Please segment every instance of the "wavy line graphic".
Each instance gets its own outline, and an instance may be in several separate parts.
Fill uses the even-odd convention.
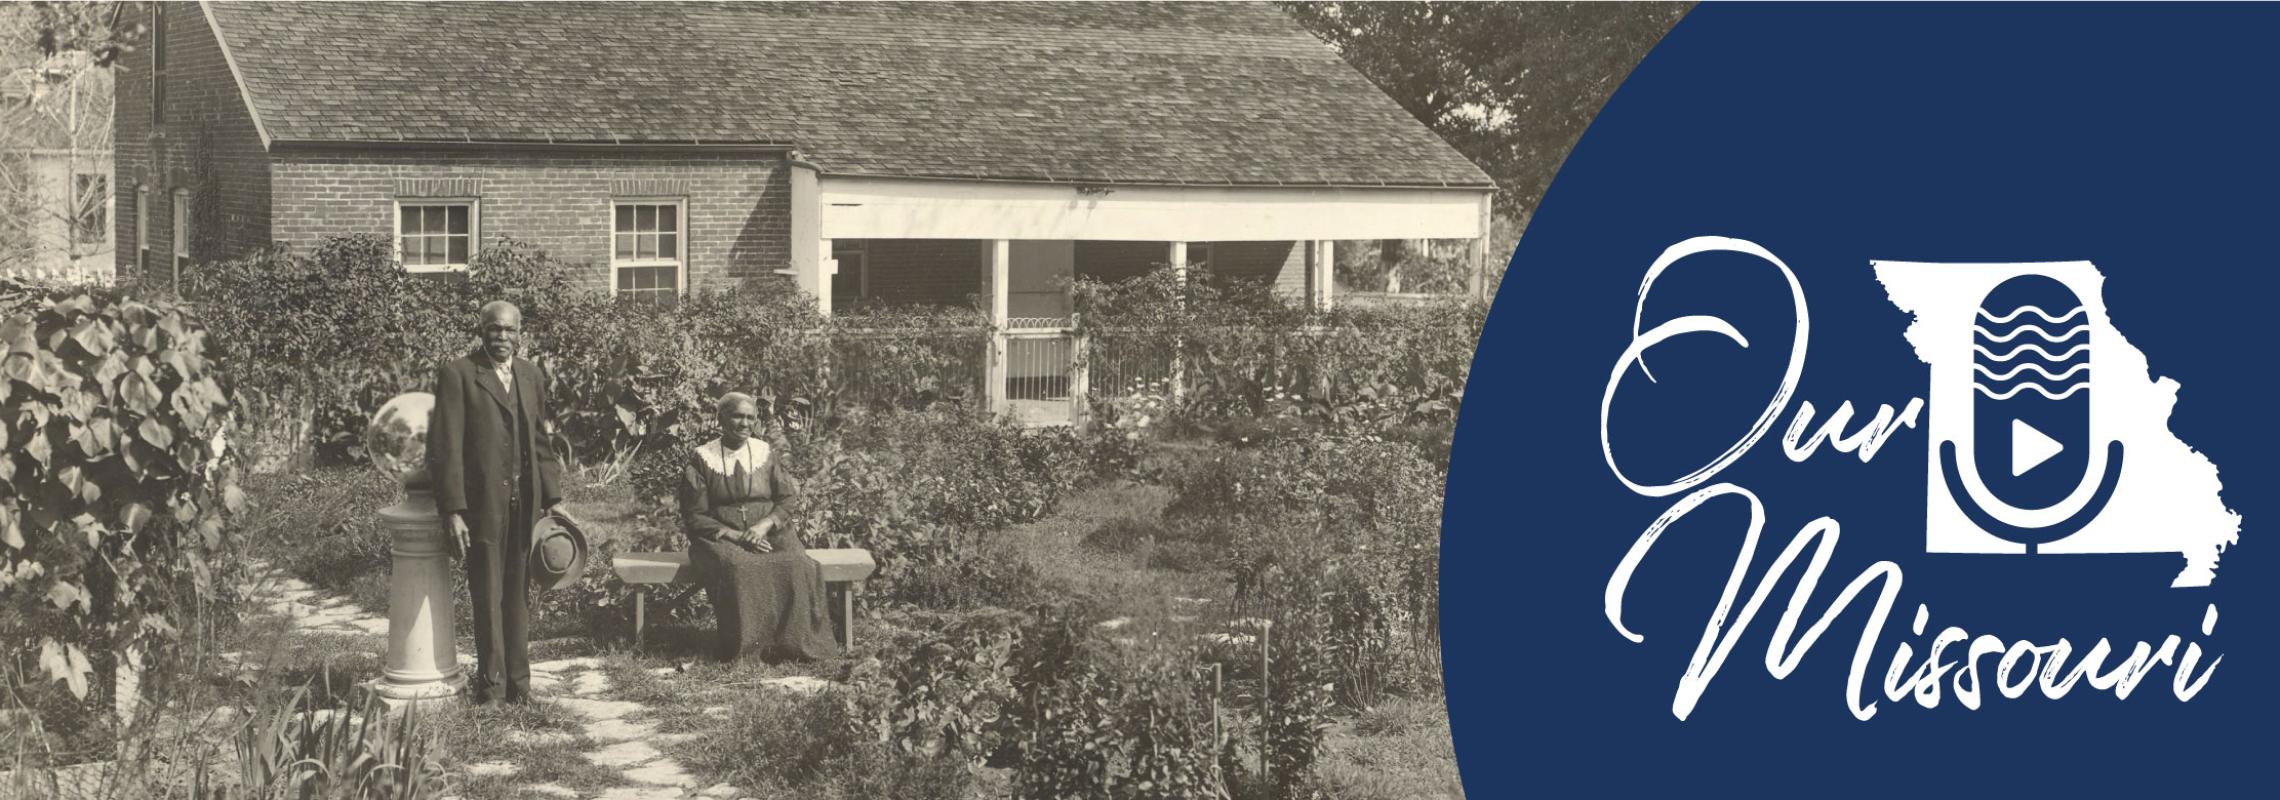
[[[2042,308],[2032,305],[2023,305],[2002,316],[1992,315],[1989,311],[1983,308],[1979,310],[1978,316],[1990,322],[2000,324],[2009,322],[2023,314],[2031,313],[2048,323],[2055,324],[2066,322],[2077,316],[2086,314],[2086,308],[2078,307],[2064,315],[2054,317]]]
[[[2040,364],[2029,362],[2022,363],[2006,371],[1999,373],[1992,371],[1986,364],[1974,364],[1975,370],[1996,382],[2008,381],[2022,372],[2032,371],[2040,374],[2045,381],[2063,381],[2090,368],[2090,364],[2086,361],[2058,373],[2053,373]]]
[[[2085,381],[2076,384],[2064,391],[2054,395],[2040,384],[2031,382],[2023,383],[2001,393],[1994,392],[1983,385],[1975,384],[1975,390],[1995,400],[2007,400],[2023,391],[2030,389],[2051,400],[2059,400],[2088,389],[2090,384]]]
[[[2053,345],[2060,344],[2080,334],[2085,334],[2090,330],[2087,323],[2080,324],[2054,335],[2041,326],[2030,323],[2015,328],[2007,334],[1998,334],[1982,326],[1975,325],[1973,329],[1981,339],[1996,343],[2006,343],[2025,333],[2031,332],[2036,336]]]
[[[2087,343],[2078,344],[2059,354],[2054,354],[2037,344],[2030,343],[2017,346],[1999,355],[1975,343],[1972,348],[1992,361],[2005,362],[2013,360],[2022,352],[2031,350],[2037,353],[2044,361],[2055,362],[2064,361],[2081,352],[2087,351],[2091,345]]]

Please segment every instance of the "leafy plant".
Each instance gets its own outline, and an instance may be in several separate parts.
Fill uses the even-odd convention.
[[[394,717],[377,693],[366,692],[353,713],[346,709],[319,709],[306,686],[275,707],[263,710],[239,733],[235,792],[225,788],[203,767],[195,773],[192,796],[201,800],[287,800],[415,800],[433,795],[443,785],[443,771],[430,749],[431,741],[420,726],[420,710],[416,704]]]
[[[225,454],[232,396],[205,357],[205,330],[196,318],[170,305],[121,299],[109,294],[75,293],[44,298],[0,322],[0,480],[0,642],[18,661],[8,674],[38,673],[64,685],[76,700],[105,697],[113,684],[98,675],[137,672],[164,663],[187,621],[203,604],[228,600],[238,559],[229,556],[224,518],[245,502]]]

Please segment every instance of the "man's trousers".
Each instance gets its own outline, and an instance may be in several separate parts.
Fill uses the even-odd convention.
[[[486,541],[471,541],[465,563],[472,609],[478,674],[470,680],[470,690],[477,702],[500,699],[517,703],[529,698],[528,624],[529,620],[527,581],[529,531],[532,525],[527,512],[517,509],[508,530]]]

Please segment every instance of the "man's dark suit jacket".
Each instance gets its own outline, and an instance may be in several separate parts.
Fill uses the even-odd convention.
[[[478,352],[446,363],[438,371],[435,409],[430,421],[428,460],[439,514],[466,512],[471,541],[508,542],[510,492],[519,492],[525,519],[560,501],[559,468],[544,430],[552,410],[545,397],[546,375],[525,357],[513,360],[514,396],[500,383],[488,359]],[[510,430],[513,413],[509,403],[520,403],[522,431]],[[518,437],[523,444],[521,470],[509,463]],[[519,471],[522,486],[508,485]]]

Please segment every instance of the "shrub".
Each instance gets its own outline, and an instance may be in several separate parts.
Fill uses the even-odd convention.
[[[1093,410],[1097,420],[1127,429],[1234,428],[1229,441],[1284,434],[1303,426],[1380,431],[1390,426],[1454,421],[1486,311],[1485,304],[1461,300],[1401,308],[1345,308],[1321,313],[1297,307],[1262,284],[1218,278],[1205,269],[1193,269],[1185,286],[1171,269],[1159,269],[1140,278],[1117,283],[1080,281],[1075,285],[1082,329],[1090,344],[1085,360],[1100,391]]]
[[[212,306],[217,358],[228,363],[248,397],[248,412],[272,428],[298,428],[277,445],[287,449],[315,446],[330,460],[348,458],[372,411],[399,392],[429,390],[435,366],[472,348],[471,320],[482,303],[506,297],[522,306],[530,357],[549,369],[560,431],[577,451],[598,458],[647,450],[672,451],[695,441],[711,419],[713,398],[730,389],[759,394],[770,422],[782,432],[828,424],[846,409],[969,407],[977,393],[985,322],[972,310],[878,311],[824,318],[810,299],[778,280],[757,280],[730,291],[695,292],[669,308],[634,302],[576,287],[575,269],[528,244],[510,241],[479,252],[465,277],[413,275],[400,268],[385,237],[332,238],[308,254],[276,249],[202,267],[190,279],[192,296],[230,299]]]
[[[95,294],[67,294],[29,303],[0,322],[0,446],[0,650],[13,654],[6,670],[9,688],[32,696],[35,707],[77,706],[73,713],[44,713],[49,730],[96,725],[108,716],[86,700],[107,698],[113,683],[97,676],[144,669],[162,673],[186,629],[193,629],[209,610],[228,616],[241,559],[235,556],[223,520],[244,502],[224,447],[232,396],[205,356],[205,330],[196,318],[174,307]],[[68,687],[70,702],[58,699],[36,674]]]
[[[1091,615],[1080,606],[1049,602],[1024,613],[999,612],[970,617],[887,668],[892,685],[880,689],[885,698],[871,707],[872,725],[880,737],[901,752],[938,757],[953,763],[1000,765],[1011,770],[1015,798],[1092,797],[1126,799],[1226,797],[1238,772],[1233,734],[1223,740],[1215,687],[1202,663],[1182,650],[1119,650],[1096,638]]]
[[[1096,476],[1096,467],[1116,460],[1098,455],[1103,448],[1121,448],[1105,436],[1081,436],[1065,429],[1026,430],[956,412],[937,411],[856,415],[830,435],[794,437],[785,444],[786,463],[803,486],[792,516],[810,547],[861,547],[869,549],[880,564],[879,579],[886,596],[897,596],[896,583],[920,566],[953,564],[982,551],[987,532],[1044,517],[1081,484]],[[958,568],[996,572],[999,567],[981,562]]]
[[[1302,633],[1331,671],[1338,701],[1365,708],[1389,693],[1413,692],[1434,680],[1438,641],[1438,579],[1442,473],[1410,445],[1369,435],[1324,434],[1199,461],[1172,478],[1176,494],[1165,515],[1171,520],[1229,521],[1232,533],[1228,556],[1240,612],[1271,619]]]

